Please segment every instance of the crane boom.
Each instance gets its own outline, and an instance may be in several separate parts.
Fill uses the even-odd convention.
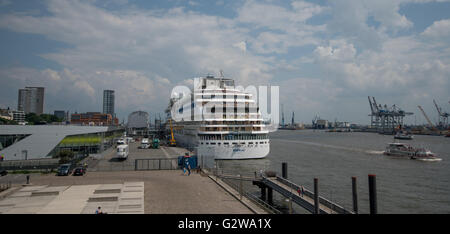
[[[424,111],[420,105],[418,105],[418,109],[419,108],[426,119],[427,121],[434,130],[435,128],[434,126]]]
[[[171,134],[171,139],[169,141],[169,145],[172,146],[176,146],[176,142],[174,138],[174,136],[172,124],[171,119],[169,119],[170,128]]]
[[[369,104],[371,109],[371,113],[374,114],[375,114],[374,108],[370,98],[370,96],[368,96]]]
[[[433,100],[434,104],[437,110],[439,115],[442,116],[441,110],[434,99]]]
[[[379,108],[376,101],[374,97],[372,97],[374,106],[375,107],[377,112],[379,111]]]

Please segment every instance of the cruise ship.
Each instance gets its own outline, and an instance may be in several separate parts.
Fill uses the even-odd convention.
[[[215,159],[252,159],[263,158],[267,156],[270,150],[270,143],[267,131],[254,95],[249,92],[245,92],[241,89],[235,87],[234,80],[222,77],[220,77],[208,76],[194,79],[194,89],[175,98],[171,99],[167,112],[172,120],[175,139],[178,144],[195,150],[198,156],[207,157],[211,157]]]

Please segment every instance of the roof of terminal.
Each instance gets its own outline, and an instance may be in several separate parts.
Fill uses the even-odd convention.
[[[114,129],[109,127],[95,126],[84,126],[62,125],[0,125],[0,135],[31,135],[23,139],[0,151],[0,154],[4,156],[6,160],[25,160],[23,151],[26,151],[27,159],[45,158],[66,136],[73,135],[107,132]]]

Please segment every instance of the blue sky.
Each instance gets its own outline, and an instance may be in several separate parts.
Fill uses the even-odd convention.
[[[25,86],[38,85],[46,87],[45,111],[50,113],[59,109],[82,112],[89,111],[102,111],[102,89],[116,89],[116,111],[121,120],[134,110],[148,111],[152,117],[164,111],[172,86],[191,84],[191,78],[211,73],[216,74],[221,70],[242,85],[280,85],[280,100],[288,117],[295,110],[296,121],[307,123],[316,115],[331,120],[342,120],[369,124],[367,96],[375,96],[380,103],[397,106],[417,114],[407,120],[411,123],[426,122],[416,106],[421,104],[433,121],[438,118],[431,100],[436,99],[443,109],[450,113],[450,1],[412,0],[269,1],[242,0],[238,1],[201,1],[195,0],[147,1],[119,0],[111,1],[89,0],[48,0],[42,1],[20,0],[0,0],[0,108],[17,107],[17,90]]]

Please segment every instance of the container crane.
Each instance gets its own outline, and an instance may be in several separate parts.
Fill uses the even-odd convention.
[[[448,124],[448,118],[450,115],[449,113],[443,112],[442,113],[442,108],[439,107],[434,99],[433,98],[433,102],[438,112],[439,116],[439,121],[438,126],[444,128],[446,128]]]

